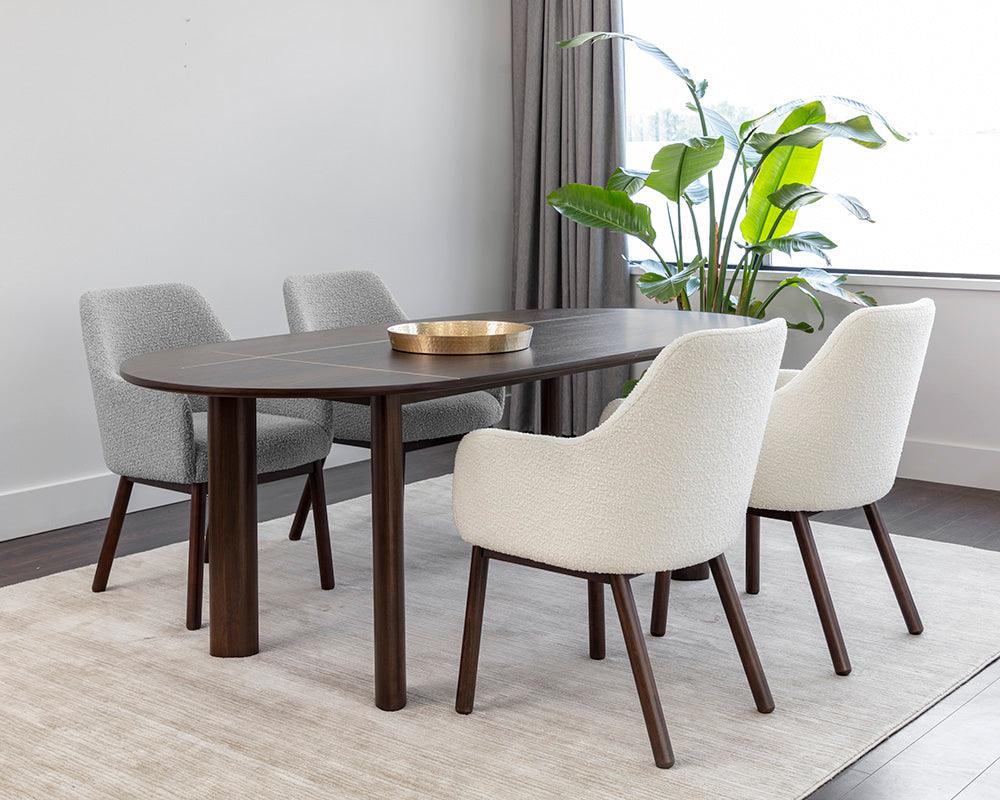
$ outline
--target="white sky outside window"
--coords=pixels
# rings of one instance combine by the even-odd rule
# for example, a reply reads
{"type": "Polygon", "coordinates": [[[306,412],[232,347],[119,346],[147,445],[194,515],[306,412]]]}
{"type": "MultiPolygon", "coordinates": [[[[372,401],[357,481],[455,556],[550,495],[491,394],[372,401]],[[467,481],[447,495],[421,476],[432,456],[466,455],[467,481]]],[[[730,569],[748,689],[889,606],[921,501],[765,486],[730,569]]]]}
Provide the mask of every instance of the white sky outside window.
{"type": "MultiPolygon", "coordinates": [[[[699,80],[708,79],[707,105],[738,110],[737,124],[790,99],[836,94],[859,100],[882,112],[911,141],[898,143],[874,121],[888,145],[872,151],[845,140],[827,139],[813,184],[821,189],[856,196],[870,212],[876,224],[860,222],[833,201],[822,201],[799,210],[794,230],[819,230],[839,245],[830,252],[832,271],[868,270],[1000,275],[1000,265],[992,238],[1000,222],[1000,144],[1000,3],[958,0],[952,2],[843,0],[835,5],[797,3],[788,6],[722,1],[710,5],[649,0],[625,0],[625,31],[652,41],[699,80]]],[[[697,134],[694,116],[684,108],[690,98],[682,82],[634,46],[626,45],[626,91],[629,137],[626,160],[629,167],[645,170],[662,143],[697,134]],[[661,141],[650,141],[651,117],[668,109],[692,127],[669,126],[661,141]]],[[[658,249],[669,260],[674,259],[662,196],[645,189],[637,199],[653,207],[658,249]]],[[[775,256],[774,265],[823,265],[814,255],[775,256]]],[[[861,112],[829,104],[827,120],[844,120],[861,112]]],[[[628,245],[631,258],[647,257],[646,247],[634,240],[628,245]]],[[[685,261],[695,255],[690,229],[685,231],[685,261]]],[[[716,180],[720,203],[722,171],[717,167],[716,180]]],[[[735,247],[730,262],[740,255],[735,247]]]]}

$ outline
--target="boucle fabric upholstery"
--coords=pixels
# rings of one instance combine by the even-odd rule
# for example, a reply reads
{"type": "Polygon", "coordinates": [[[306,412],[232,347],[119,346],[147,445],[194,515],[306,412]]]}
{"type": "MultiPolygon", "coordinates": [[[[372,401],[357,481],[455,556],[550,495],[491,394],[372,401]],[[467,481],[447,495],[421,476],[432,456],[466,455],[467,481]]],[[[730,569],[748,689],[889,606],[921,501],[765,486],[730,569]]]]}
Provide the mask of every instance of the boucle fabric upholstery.
{"type": "Polygon", "coordinates": [[[786,384],[801,371],[800,370],[792,369],[780,369],[779,372],[776,384],[776,389],[780,388],[786,384]]]}
{"type": "MultiPolygon", "coordinates": [[[[87,292],[81,297],[80,308],[84,345],[87,357],[105,460],[112,473],[135,478],[187,484],[206,481],[206,399],[152,390],[130,384],[119,376],[119,367],[126,359],[156,350],[229,341],[230,336],[199,291],[182,284],[161,284],[87,292]]],[[[298,466],[327,456],[332,438],[330,408],[319,400],[263,400],[258,403],[258,460],[268,471],[298,466]]]]}
{"type": "Polygon", "coordinates": [[[659,354],[634,390],[601,425],[579,438],[560,438],[497,430],[477,430],[464,438],[456,455],[453,484],[455,525],[463,539],[474,545],[569,569],[614,574],[678,569],[718,556],[742,531],[751,487],[785,339],[785,322],[777,320],[745,328],[696,332],[677,339],[659,354]]]}
{"type": "Polygon", "coordinates": [[[832,333],[813,359],[800,371],[788,371],[787,381],[775,392],[750,503],[755,508],[792,511],[815,511],[854,508],[878,501],[890,490],[894,481],[935,314],[934,302],[925,298],[912,304],[865,308],[850,314],[832,333]]]}
{"type": "MultiPolygon", "coordinates": [[[[283,287],[286,311],[290,332],[297,333],[363,325],[390,325],[407,320],[405,314],[379,276],[371,271],[349,270],[340,272],[306,274],[287,277],[283,287]]],[[[402,414],[404,442],[422,441],[459,435],[480,427],[492,427],[502,418],[505,396],[504,388],[499,388],[404,405],[402,414]]],[[[370,413],[366,407],[336,401],[329,403],[336,437],[340,440],[366,442],[371,440],[370,413]]]]}
{"type": "MultiPolygon", "coordinates": [[[[602,412],[598,424],[602,424],[623,402],[623,398],[615,398],[608,403],[602,412]]],[[[780,369],[776,383],[776,388],[780,388],[793,377],[798,374],[799,370],[787,369],[780,369]]]]}
{"type": "Polygon", "coordinates": [[[374,272],[357,270],[339,272],[306,274],[291,276],[285,279],[283,289],[286,312],[290,331],[296,333],[365,325],[392,325],[406,320],[406,316],[380,277],[374,272]]]}
{"type": "MultiPolygon", "coordinates": [[[[329,454],[331,443],[330,435],[319,425],[299,418],[258,412],[256,421],[257,431],[257,473],[262,474],[287,469],[323,459],[329,454]]],[[[192,417],[195,458],[194,482],[203,482],[208,480],[208,414],[204,412],[194,412],[192,417]]]]}
{"type": "MultiPolygon", "coordinates": [[[[503,412],[503,407],[493,394],[485,391],[468,393],[402,405],[403,442],[415,442],[462,435],[479,428],[489,428],[496,424],[503,412]]],[[[368,442],[371,438],[371,416],[368,406],[345,403],[333,403],[334,429],[339,440],[368,442]]]]}

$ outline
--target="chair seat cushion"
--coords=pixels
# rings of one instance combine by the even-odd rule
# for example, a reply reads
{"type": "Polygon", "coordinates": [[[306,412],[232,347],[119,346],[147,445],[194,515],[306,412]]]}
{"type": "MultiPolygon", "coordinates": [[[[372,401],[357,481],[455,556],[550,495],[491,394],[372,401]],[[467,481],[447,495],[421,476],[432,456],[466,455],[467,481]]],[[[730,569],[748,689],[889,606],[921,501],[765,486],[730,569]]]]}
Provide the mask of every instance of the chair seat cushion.
{"type": "MultiPolygon", "coordinates": [[[[498,423],[503,413],[503,406],[492,393],[484,391],[433,399],[407,404],[402,407],[403,438],[406,443],[462,435],[476,429],[492,427],[498,423]]],[[[337,440],[371,442],[370,409],[366,406],[348,403],[334,402],[333,421],[334,436],[337,440]]]]}
{"type": "MultiPolygon", "coordinates": [[[[329,434],[319,425],[299,418],[262,413],[257,413],[257,472],[261,474],[297,467],[326,457],[329,453],[331,445],[329,434]]],[[[206,481],[208,474],[208,416],[206,412],[194,412],[192,416],[194,440],[196,451],[196,482],[206,481]]]]}

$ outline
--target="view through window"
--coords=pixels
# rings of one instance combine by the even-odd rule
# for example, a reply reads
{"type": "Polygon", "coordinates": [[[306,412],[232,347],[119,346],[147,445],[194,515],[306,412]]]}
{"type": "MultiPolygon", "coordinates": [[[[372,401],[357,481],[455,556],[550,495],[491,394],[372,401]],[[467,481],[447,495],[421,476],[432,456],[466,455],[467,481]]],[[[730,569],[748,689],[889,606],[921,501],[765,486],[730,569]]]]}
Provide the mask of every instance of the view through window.
{"type": "MultiPolygon", "coordinates": [[[[697,80],[709,80],[705,102],[736,124],[762,114],[787,100],[835,95],[856,99],[878,110],[911,140],[899,143],[875,123],[889,143],[873,151],[843,139],[826,140],[813,184],[823,190],[855,196],[870,212],[876,224],[861,223],[834,202],[821,202],[800,209],[795,230],[819,230],[839,245],[830,252],[831,270],[1000,275],[992,237],[1000,212],[1000,105],[993,90],[1000,73],[1000,52],[995,41],[1000,25],[1000,5],[973,0],[949,2],[844,0],[834,6],[810,3],[783,7],[724,0],[712,5],[641,0],[625,0],[625,31],[654,42],[697,80]]],[[[627,167],[646,170],[654,153],[667,142],[701,134],[696,116],[685,107],[691,99],[681,81],[648,55],[626,43],[627,167]]],[[[669,241],[664,198],[645,188],[636,199],[652,207],[658,236],[669,241]]],[[[774,255],[773,265],[823,266],[815,255],[774,255]]],[[[830,103],[827,110],[828,121],[848,119],[860,112],[830,103]]],[[[648,257],[644,244],[629,242],[631,257],[648,257]]]]}

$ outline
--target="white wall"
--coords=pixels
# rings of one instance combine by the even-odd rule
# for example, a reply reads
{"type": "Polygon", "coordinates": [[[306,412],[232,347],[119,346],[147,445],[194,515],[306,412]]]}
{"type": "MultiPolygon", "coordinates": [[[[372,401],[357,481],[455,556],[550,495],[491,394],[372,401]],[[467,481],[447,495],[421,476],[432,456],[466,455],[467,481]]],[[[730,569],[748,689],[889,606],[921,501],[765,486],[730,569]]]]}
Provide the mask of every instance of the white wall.
{"type": "MultiPolygon", "coordinates": [[[[849,285],[864,289],[884,304],[910,302],[928,296],[936,302],[935,323],[914,407],[899,472],[902,477],[1000,490],[1000,321],[1000,281],[942,279],[893,276],[855,276],[849,285]]],[[[828,320],[824,331],[811,335],[789,330],[784,366],[798,369],[811,358],[833,328],[856,307],[832,298],[823,300],[828,320]]],[[[773,315],[795,320],[816,320],[807,299],[793,289],[785,290],[772,305],[773,315]]],[[[770,292],[782,275],[777,272],[758,281],[758,297],[770,292]]],[[[635,304],[645,307],[654,304],[634,291],[635,304]]]]}
{"type": "MultiPolygon", "coordinates": [[[[289,273],[362,267],[378,270],[413,317],[508,306],[512,191],[509,4],[498,0],[323,0],[178,2],[3,0],[0,6],[0,316],[4,388],[0,395],[0,540],[107,515],[114,481],[103,466],[79,330],[77,299],[85,289],[162,281],[186,281],[201,289],[237,338],[286,331],[280,281],[289,273]]],[[[146,493],[138,504],[163,500],[146,493]]]]}

